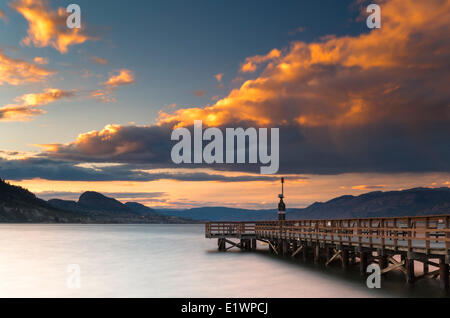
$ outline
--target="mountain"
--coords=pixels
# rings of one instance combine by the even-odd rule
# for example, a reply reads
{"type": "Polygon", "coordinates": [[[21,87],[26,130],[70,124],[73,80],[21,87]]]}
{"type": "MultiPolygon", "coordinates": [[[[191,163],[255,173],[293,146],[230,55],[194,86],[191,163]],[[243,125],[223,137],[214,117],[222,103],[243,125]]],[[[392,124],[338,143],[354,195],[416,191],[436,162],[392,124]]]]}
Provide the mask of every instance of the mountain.
{"type": "Polygon", "coordinates": [[[20,187],[11,185],[0,179],[0,222],[5,223],[27,223],[31,222],[42,223],[77,223],[88,222],[90,221],[88,216],[84,214],[61,210],[52,206],[43,200],[39,199],[32,193],[27,190],[20,187]]]}
{"type": "Polygon", "coordinates": [[[81,195],[78,202],[64,200],[54,199],[47,202],[38,198],[31,192],[23,188],[9,184],[0,179],[0,223],[108,223],[119,223],[123,224],[132,223],[197,223],[198,221],[188,220],[174,216],[169,216],[157,214],[151,209],[137,203],[132,203],[124,204],[114,199],[95,192],[86,192],[81,195]],[[142,211],[134,211],[138,208],[142,211]]]}
{"type": "Polygon", "coordinates": [[[414,188],[409,190],[383,192],[379,191],[367,193],[357,196],[348,195],[339,197],[323,203],[317,202],[304,209],[299,209],[291,210],[287,215],[287,219],[318,219],[341,218],[383,217],[406,216],[430,215],[441,214],[450,214],[450,188],[414,188]]]}
{"type": "Polygon", "coordinates": [[[79,198],[78,205],[87,210],[100,211],[107,211],[113,213],[136,213],[116,199],[110,198],[96,192],[89,191],[83,193],[79,198]]]}
{"type": "MultiPolygon", "coordinates": [[[[5,223],[147,223],[197,223],[205,221],[243,221],[276,220],[277,216],[276,210],[253,210],[222,207],[206,207],[183,210],[155,210],[135,202],[122,203],[114,198],[110,198],[96,192],[86,192],[81,195],[78,201],[72,201],[53,199],[46,202],[27,190],[7,183],[0,179],[0,222],[5,223]]],[[[450,188],[415,188],[410,190],[382,192],[371,192],[357,196],[347,195],[335,198],[326,202],[317,202],[304,209],[288,208],[286,213],[287,219],[318,219],[408,216],[450,214],[450,188]]]]}
{"type": "Polygon", "coordinates": [[[124,204],[117,200],[96,192],[89,191],[83,193],[79,198],[78,202],[74,201],[61,200],[57,199],[52,199],[48,201],[50,205],[58,209],[81,213],[88,215],[96,221],[96,223],[129,223],[196,223],[196,221],[188,220],[187,219],[174,216],[158,214],[152,209],[138,203],[130,202],[124,204]]]}
{"type": "MultiPolygon", "coordinates": [[[[286,214],[286,219],[317,219],[383,217],[402,216],[432,215],[437,214],[450,214],[450,188],[415,188],[410,190],[382,192],[380,191],[367,193],[357,196],[347,195],[335,198],[326,202],[317,202],[305,208],[288,208],[286,214]]],[[[191,219],[204,221],[208,220],[213,221],[242,221],[277,220],[277,213],[276,209],[270,210],[251,210],[217,207],[207,207],[182,210],[157,210],[158,213],[166,215],[172,215],[180,217],[187,217],[191,219]]]]}
{"type": "Polygon", "coordinates": [[[136,213],[141,214],[155,213],[157,212],[153,209],[139,203],[135,202],[128,202],[124,204],[128,207],[128,208],[136,213]]]}
{"type": "Polygon", "coordinates": [[[203,221],[246,221],[269,220],[275,220],[277,217],[277,212],[274,210],[256,210],[242,209],[223,207],[202,207],[200,208],[195,208],[184,210],[157,210],[157,213],[165,215],[169,215],[203,221]]]}

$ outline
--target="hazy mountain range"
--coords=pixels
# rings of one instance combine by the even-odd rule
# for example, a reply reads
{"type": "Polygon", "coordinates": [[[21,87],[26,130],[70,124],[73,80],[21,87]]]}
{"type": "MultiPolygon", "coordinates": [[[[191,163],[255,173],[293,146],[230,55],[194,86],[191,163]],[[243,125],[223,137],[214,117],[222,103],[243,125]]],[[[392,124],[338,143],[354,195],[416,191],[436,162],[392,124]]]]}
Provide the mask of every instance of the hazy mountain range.
{"type": "MultiPolygon", "coordinates": [[[[348,195],[335,198],[326,202],[317,202],[305,208],[289,208],[289,204],[287,200],[287,210],[286,215],[287,219],[316,219],[349,218],[404,216],[409,216],[443,214],[450,214],[450,188],[414,188],[409,190],[382,192],[380,191],[368,193],[357,196],[348,195]]],[[[250,220],[248,221],[261,220],[274,220],[278,217],[276,209],[270,210],[252,210],[217,207],[205,207],[185,210],[169,210],[165,211],[157,210],[158,213],[168,215],[181,216],[198,220],[233,221],[250,220]]],[[[278,203],[274,201],[274,206],[278,203]]]]}
{"type": "Polygon", "coordinates": [[[0,179],[0,222],[7,223],[125,223],[193,223],[197,221],[188,220],[174,216],[157,214],[154,210],[137,203],[130,203],[124,204],[114,199],[95,192],[86,192],[81,195],[78,201],[71,201],[55,199],[45,201],[38,198],[32,193],[27,190],[20,187],[10,185],[0,179]]]}
{"type": "MultiPolygon", "coordinates": [[[[113,198],[108,197],[96,192],[86,192],[81,195],[78,201],[72,201],[56,199],[45,201],[38,198],[32,193],[20,187],[10,185],[0,180],[0,222],[7,223],[196,223],[209,220],[214,221],[241,221],[274,220],[278,217],[276,210],[253,210],[222,207],[205,207],[181,210],[153,209],[135,202],[128,202],[124,204],[113,198]]],[[[380,191],[367,193],[357,196],[346,195],[324,202],[317,202],[306,208],[287,208],[287,219],[311,219],[404,216],[450,214],[450,188],[415,188],[410,190],[382,192],[380,191]]]]}

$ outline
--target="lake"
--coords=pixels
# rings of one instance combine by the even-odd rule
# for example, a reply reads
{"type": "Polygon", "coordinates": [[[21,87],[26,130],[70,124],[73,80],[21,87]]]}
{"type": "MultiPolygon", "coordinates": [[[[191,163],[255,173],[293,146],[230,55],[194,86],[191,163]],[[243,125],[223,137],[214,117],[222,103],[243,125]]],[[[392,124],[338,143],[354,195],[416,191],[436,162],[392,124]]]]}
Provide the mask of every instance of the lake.
{"type": "Polygon", "coordinates": [[[217,251],[217,240],[204,239],[204,225],[11,225],[1,224],[0,229],[0,297],[289,297],[397,297],[422,296],[437,297],[442,296],[437,281],[421,281],[408,289],[401,273],[389,273],[390,278],[382,281],[382,288],[377,290],[366,288],[365,279],[360,277],[358,269],[343,273],[338,264],[326,269],[321,265],[315,265],[298,260],[280,258],[269,254],[267,246],[259,243],[257,252],[242,252],[234,249],[225,253],[217,251]]]}

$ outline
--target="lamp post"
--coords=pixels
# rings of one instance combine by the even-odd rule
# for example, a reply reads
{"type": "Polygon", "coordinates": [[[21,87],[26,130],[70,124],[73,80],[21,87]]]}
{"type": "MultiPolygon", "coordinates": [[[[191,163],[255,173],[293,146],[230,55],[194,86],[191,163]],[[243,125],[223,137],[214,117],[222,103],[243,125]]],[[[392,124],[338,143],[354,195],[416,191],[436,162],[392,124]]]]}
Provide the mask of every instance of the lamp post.
{"type": "Polygon", "coordinates": [[[286,219],[286,207],[284,201],[283,203],[284,193],[284,178],[281,178],[282,193],[278,196],[280,199],[280,201],[278,205],[278,220],[283,221],[286,219]]]}

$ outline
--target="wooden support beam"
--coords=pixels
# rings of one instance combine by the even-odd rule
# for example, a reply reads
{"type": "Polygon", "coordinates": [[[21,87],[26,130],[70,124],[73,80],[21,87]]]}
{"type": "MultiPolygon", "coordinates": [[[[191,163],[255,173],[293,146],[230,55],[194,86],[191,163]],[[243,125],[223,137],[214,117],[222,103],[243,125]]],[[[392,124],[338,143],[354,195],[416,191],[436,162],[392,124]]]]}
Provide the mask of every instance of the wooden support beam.
{"type": "Polygon", "coordinates": [[[319,263],[320,257],[320,247],[317,243],[314,247],[314,263],[317,264],[319,263]]]}
{"type": "Polygon", "coordinates": [[[335,254],[326,262],[325,266],[327,266],[335,260],[340,258],[341,256],[341,250],[335,251],[335,254]]]}
{"type": "Polygon", "coordinates": [[[349,251],[347,249],[343,249],[341,253],[342,268],[343,270],[347,270],[349,266],[349,251]]]}
{"type": "Polygon", "coordinates": [[[440,267],[439,266],[440,285],[442,290],[447,291],[449,290],[449,264],[446,264],[444,258],[441,258],[439,263],[440,267]]]}
{"type": "Polygon", "coordinates": [[[399,268],[406,276],[407,272],[405,266],[404,268],[405,263],[405,259],[404,259],[400,262],[399,262],[392,257],[388,257],[388,261],[390,262],[394,265],[402,265],[396,268],[399,268]]]}
{"type": "Polygon", "coordinates": [[[429,264],[426,260],[426,262],[423,262],[423,273],[426,274],[429,272],[429,264]]]}
{"type": "Polygon", "coordinates": [[[292,257],[294,257],[303,250],[304,246],[305,245],[302,245],[296,249],[292,255],[292,257]]]}
{"type": "Polygon", "coordinates": [[[434,278],[438,276],[440,271],[439,269],[434,271],[426,273],[425,273],[421,275],[415,277],[415,279],[416,281],[427,278],[434,278]]]}
{"type": "Polygon", "coordinates": [[[414,260],[410,258],[407,258],[405,261],[406,277],[406,281],[409,285],[410,284],[414,283],[415,276],[414,269],[414,260]]]}
{"type": "Polygon", "coordinates": [[[272,243],[271,241],[268,241],[269,247],[272,253],[276,253],[274,254],[278,255],[278,252],[276,248],[272,243]]]}
{"type": "Polygon", "coordinates": [[[288,255],[289,251],[288,242],[286,239],[283,239],[281,243],[282,251],[282,255],[284,256],[288,255]]]}
{"type": "Polygon", "coordinates": [[[391,271],[396,269],[398,268],[402,268],[404,266],[403,262],[399,263],[390,265],[389,266],[385,268],[380,271],[380,274],[384,274],[391,271]]]}
{"type": "Polygon", "coordinates": [[[226,249],[226,244],[224,239],[220,238],[218,240],[218,250],[221,251],[225,251],[226,249]]]}
{"type": "Polygon", "coordinates": [[[366,275],[366,273],[368,262],[368,253],[366,252],[360,252],[360,273],[362,276],[366,275]]]}
{"type": "Polygon", "coordinates": [[[379,263],[380,269],[384,269],[384,268],[388,267],[388,257],[385,255],[380,255],[379,258],[379,263]]]}
{"type": "Polygon", "coordinates": [[[427,261],[423,263],[429,265],[439,268],[440,266],[440,264],[432,261],[427,260],[429,261],[427,261]]]}
{"type": "Polygon", "coordinates": [[[234,247],[236,247],[242,249],[243,247],[241,243],[236,243],[230,240],[226,239],[222,239],[224,243],[224,247],[225,246],[225,242],[231,245],[227,248],[225,248],[225,251],[230,249],[234,247]]]}
{"type": "Polygon", "coordinates": [[[326,257],[327,261],[329,259],[333,256],[333,249],[329,246],[327,246],[326,249],[326,257]]]}
{"type": "Polygon", "coordinates": [[[252,250],[256,250],[257,248],[257,241],[256,239],[252,239],[251,242],[251,248],[252,250]]]}

